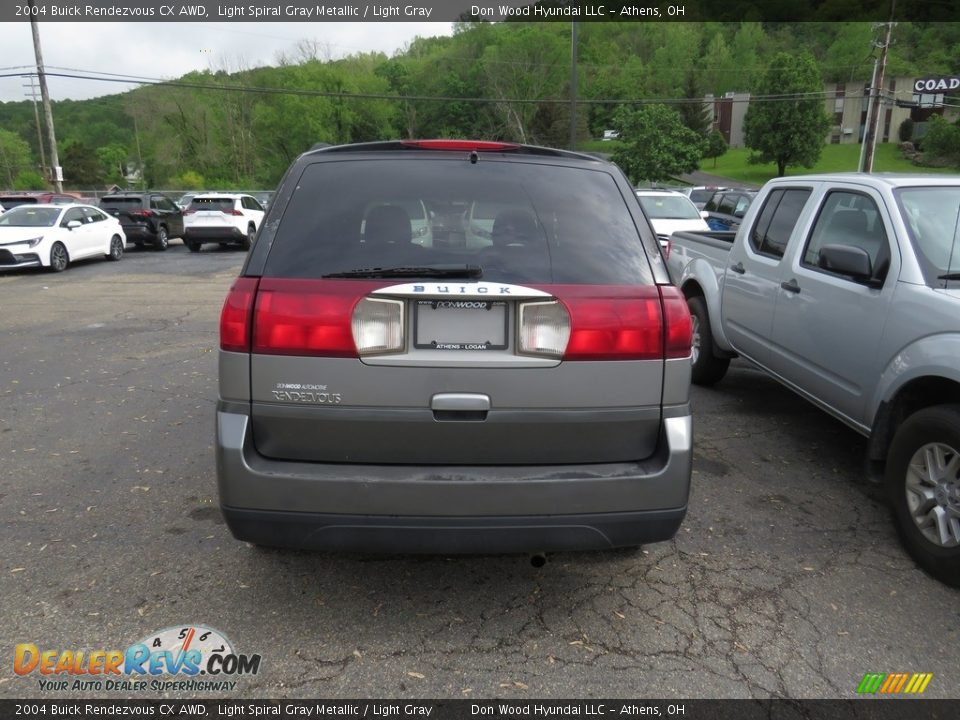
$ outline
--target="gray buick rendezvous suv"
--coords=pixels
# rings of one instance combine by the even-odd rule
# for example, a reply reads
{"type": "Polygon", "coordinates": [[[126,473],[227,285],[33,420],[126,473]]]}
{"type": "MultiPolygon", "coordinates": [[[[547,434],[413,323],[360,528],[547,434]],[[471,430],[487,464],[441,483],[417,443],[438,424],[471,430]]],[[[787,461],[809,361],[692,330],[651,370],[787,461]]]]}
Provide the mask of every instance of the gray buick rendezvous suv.
{"type": "Polygon", "coordinates": [[[216,453],[221,509],[234,537],[256,544],[331,550],[460,553],[605,549],[670,539],[686,513],[691,471],[692,424],[689,405],[691,322],[684,298],[669,282],[656,239],[624,175],[611,163],[575,153],[506,143],[443,140],[386,142],[328,147],[305,153],[288,169],[221,315],[216,453]]]}

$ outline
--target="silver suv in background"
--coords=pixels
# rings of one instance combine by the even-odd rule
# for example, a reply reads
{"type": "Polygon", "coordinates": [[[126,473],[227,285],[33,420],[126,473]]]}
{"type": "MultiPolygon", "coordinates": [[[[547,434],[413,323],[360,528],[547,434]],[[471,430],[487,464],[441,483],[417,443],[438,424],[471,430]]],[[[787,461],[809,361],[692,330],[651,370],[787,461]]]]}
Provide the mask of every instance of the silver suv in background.
{"type": "Polygon", "coordinates": [[[683,297],[668,279],[656,241],[626,178],[613,164],[580,154],[504,143],[455,141],[398,141],[322,148],[296,159],[277,191],[256,243],[226,300],[221,315],[216,451],[221,510],[235,537],[255,544],[360,551],[427,552],[530,552],[631,546],[672,538],[686,513],[691,471],[692,424],[689,405],[691,322],[683,297]],[[418,231],[410,208],[431,226],[418,231]],[[490,215],[489,231],[477,231],[490,215]]]}

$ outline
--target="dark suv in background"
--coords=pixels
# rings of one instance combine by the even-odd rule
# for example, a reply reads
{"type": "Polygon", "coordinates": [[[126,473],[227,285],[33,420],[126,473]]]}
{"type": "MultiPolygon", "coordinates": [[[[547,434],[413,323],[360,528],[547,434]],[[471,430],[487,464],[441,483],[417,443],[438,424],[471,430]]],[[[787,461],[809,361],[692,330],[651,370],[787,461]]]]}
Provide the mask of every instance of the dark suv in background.
{"type": "Polygon", "coordinates": [[[145,242],[162,251],[167,249],[170,239],[183,237],[184,232],[183,211],[177,204],[159,193],[145,192],[126,192],[104,196],[100,201],[100,207],[106,212],[118,218],[128,239],[141,248],[145,242]]]}
{"type": "Polygon", "coordinates": [[[689,401],[691,321],[683,296],[670,283],[656,240],[624,174],[613,164],[580,154],[504,143],[445,140],[385,142],[324,148],[304,154],[289,168],[221,314],[216,453],[221,508],[234,537],[256,544],[346,550],[406,552],[528,552],[632,546],[672,538],[685,515],[690,482],[692,431],[689,401]]]}

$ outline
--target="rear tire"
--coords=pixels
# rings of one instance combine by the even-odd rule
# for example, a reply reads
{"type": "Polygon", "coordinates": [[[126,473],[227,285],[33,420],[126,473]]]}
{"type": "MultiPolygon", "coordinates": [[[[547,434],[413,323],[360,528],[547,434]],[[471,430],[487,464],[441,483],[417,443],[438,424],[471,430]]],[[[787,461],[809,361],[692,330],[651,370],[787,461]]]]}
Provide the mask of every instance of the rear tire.
{"type": "Polygon", "coordinates": [[[190,252],[196,253],[200,252],[201,248],[201,243],[194,241],[185,241],[186,246],[190,252]]]}
{"type": "Polygon", "coordinates": [[[124,249],[124,242],[120,237],[115,235],[111,239],[109,253],[107,254],[107,258],[112,261],[118,261],[122,258],[124,249]]]}
{"type": "Polygon", "coordinates": [[[960,587],[960,405],[931,406],[908,417],[896,431],[887,456],[885,483],[897,528],[905,548],[917,563],[932,576],[951,587],[960,587]]]}
{"type": "Polygon", "coordinates": [[[169,244],[169,236],[167,228],[161,225],[158,229],[156,239],[154,245],[157,250],[162,251],[167,251],[169,244]]]}
{"type": "Polygon", "coordinates": [[[695,384],[705,386],[713,385],[724,377],[729,366],[730,359],[718,357],[714,354],[714,342],[712,336],[709,315],[704,299],[698,295],[687,299],[687,303],[690,310],[693,328],[692,369],[691,379],[695,384]]]}
{"type": "Polygon", "coordinates": [[[252,225],[248,226],[247,234],[245,238],[241,243],[241,247],[244,251],[248,251],[251,247],[255,237],[256,233],[256,228],[252,225]]]}

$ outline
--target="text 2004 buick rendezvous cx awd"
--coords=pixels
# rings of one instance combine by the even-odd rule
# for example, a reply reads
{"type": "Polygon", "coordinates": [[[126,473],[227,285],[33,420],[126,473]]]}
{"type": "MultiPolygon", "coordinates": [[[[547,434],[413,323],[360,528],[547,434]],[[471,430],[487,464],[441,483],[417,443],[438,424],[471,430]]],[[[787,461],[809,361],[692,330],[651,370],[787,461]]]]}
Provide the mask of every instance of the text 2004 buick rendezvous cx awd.
{"type": "Polygon", "coordinates": [[[692,428],[689,404],[691,325],[686,303],[669,281],[654,235],[621,171],[609,163],[575,153],[500,143],[456,141],[408,141],[330,147],[306,153],[289,168],[222,314],[216,454],[221,508],[234,537],[256,544],[340,550],[416,552],[534,552],[631,546],[672,538],[685,515],[691,471],[692,428]]]}

